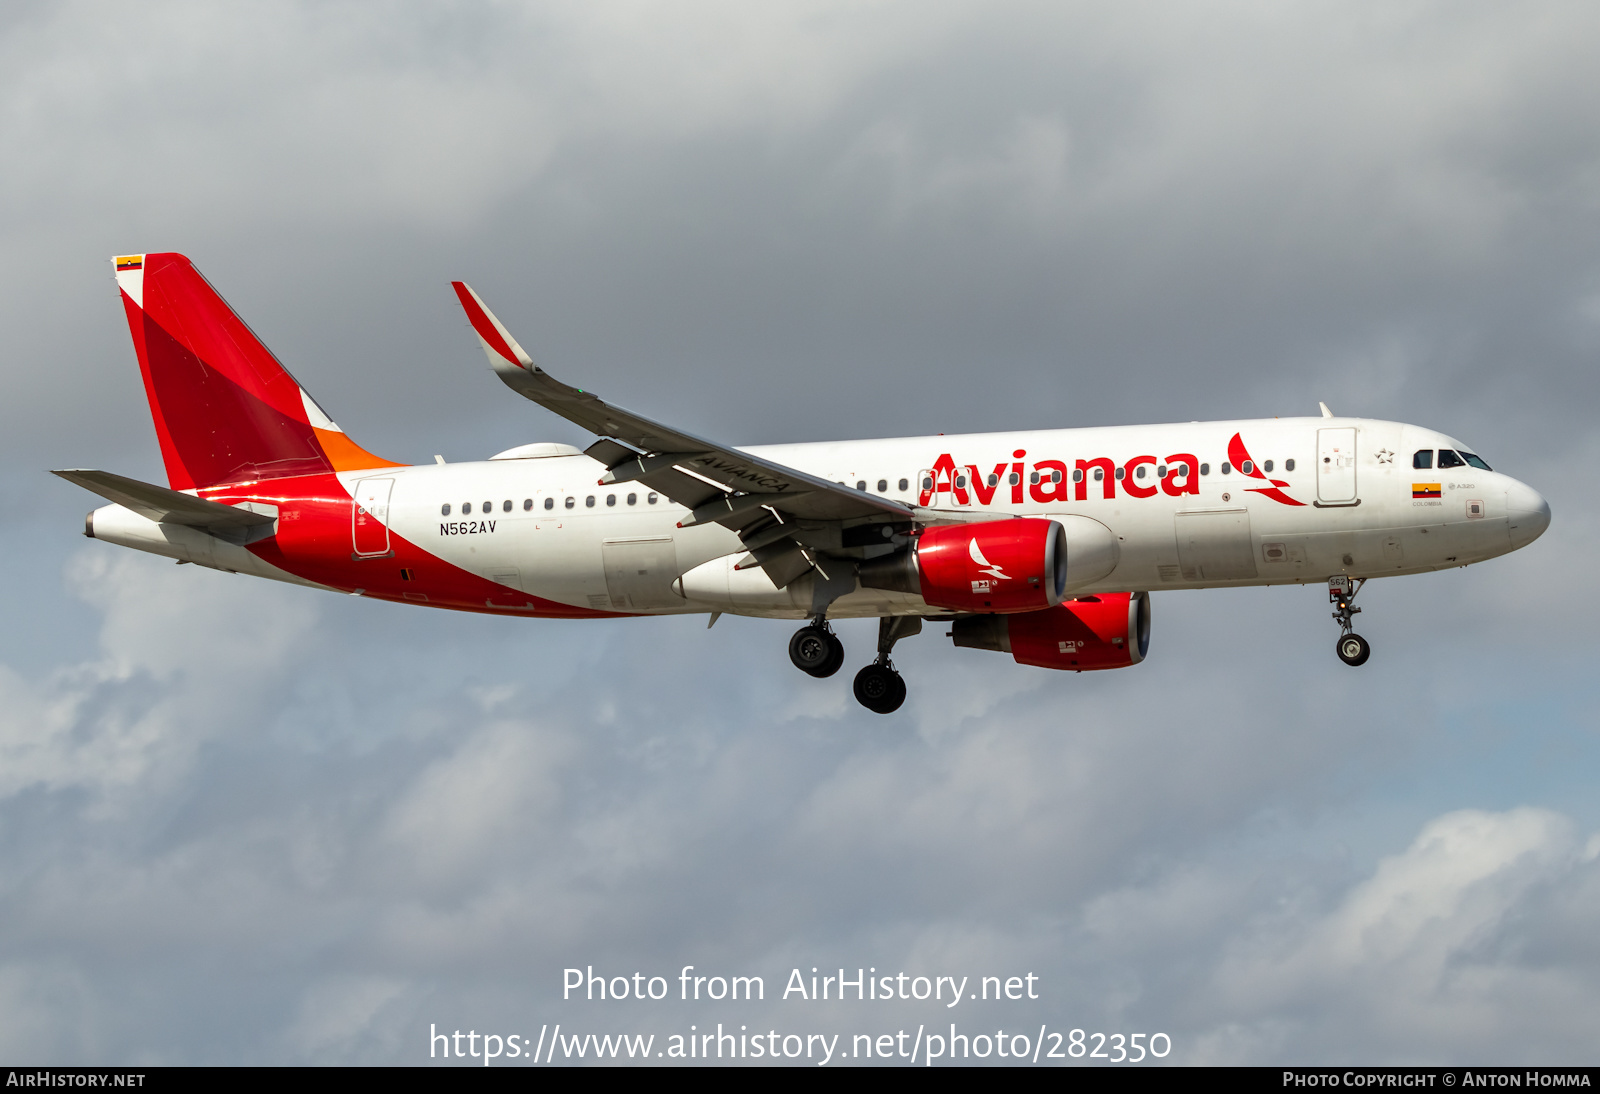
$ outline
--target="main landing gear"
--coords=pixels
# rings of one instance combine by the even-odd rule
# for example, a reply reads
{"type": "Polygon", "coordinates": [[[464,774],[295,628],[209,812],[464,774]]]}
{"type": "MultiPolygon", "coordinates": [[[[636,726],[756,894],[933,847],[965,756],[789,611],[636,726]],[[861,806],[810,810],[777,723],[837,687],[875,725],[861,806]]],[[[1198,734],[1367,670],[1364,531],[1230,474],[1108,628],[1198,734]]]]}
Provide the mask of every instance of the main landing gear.
{"type": "Polygon", "coordinates": [[[876,660],[859,671],[853,682],[853,692],[858,702],[875,713],[888,714],[898,710],[907,697],[907,687],[902,676],[894,669],[890,656],[893,647],[899,639],[920,633],[923,621],[918,617],[897,617],[879,618],[878,654],[876,660]]]}
{"type": "Polygon", "coordinates": [[[844,652],[843,645],[831,629],[824,618],[819,618],[811,624],[797,631],[792,637],[789,644],[789,653],[792,663],[802,671],[820,679],[834,675],[844,663],[844,652]]]}
{"type": "Polygon", "coordinates": [[[1353,667],[1362,665],[1369,659],[1371,651],[1370,643],[1363,637],[1353,632],[1353,616],[1363,610],[1353,606],[1353,600],[1365,582],[1365,578],[1350,578],[1342,575],[1329,578],[1329,589],[1330,601],[1337,606],[1332,616],[1340,625],[1342,633],[1336,644],[1336,652],[1343,662],[1353,667]]]}
{"type": "MultiPolygon", "coordinates": [[[[899,639],[920,633],[922,621],[919,617],[886,617],[879,620],[878,654],[876,660],[859,671],[853,680],[853,692],[858,702],[875,713],[888,714],[898,710],[908,696],[906,684],[889,659],[892,648],[899,639]]],[[[831,676],[843,665],[844,647],[824,619],[820,617],[793,635],[789,645],[790,660],[804,672],[819,678],[831,676]]]]}

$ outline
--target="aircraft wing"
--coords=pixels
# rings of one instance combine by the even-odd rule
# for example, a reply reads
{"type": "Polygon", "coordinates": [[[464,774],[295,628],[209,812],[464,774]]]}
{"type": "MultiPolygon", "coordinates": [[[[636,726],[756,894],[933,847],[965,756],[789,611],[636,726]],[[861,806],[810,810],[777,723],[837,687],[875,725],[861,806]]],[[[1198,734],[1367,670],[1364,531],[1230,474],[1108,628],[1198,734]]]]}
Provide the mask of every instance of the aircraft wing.
{"type": "MultiPolygon", "coordinates": [[[[639,481],[694,511],[682,527],[715,521],[739,531],[754,556],[780,586],[809,570],[819,551],[850,549],[852,538],[871,543],[871,534],[843,535],[844,529],[942,520],[950,517],[855,489],[658,423],[605,401],[594,394],[559,381],[538,367],[465,282],[452,284],[495,372],[511,389],[601,437],[587,452],[610,469],[601,483],[639,481]],[[803,566],[791,554],[796,544],[813,548],[803,566]],[[779,552],[790,556],[784,566],[769,565],[767,559],[779,552]]],[[[876,543],[888,537],[880,531],[876,543]]]]}

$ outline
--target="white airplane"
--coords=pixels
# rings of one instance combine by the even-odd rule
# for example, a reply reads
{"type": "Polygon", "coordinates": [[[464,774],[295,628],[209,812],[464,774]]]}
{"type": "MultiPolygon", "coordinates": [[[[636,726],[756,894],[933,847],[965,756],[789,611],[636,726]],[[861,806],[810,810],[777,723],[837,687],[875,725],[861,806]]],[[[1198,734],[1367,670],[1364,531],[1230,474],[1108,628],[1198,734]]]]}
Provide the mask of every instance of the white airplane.
{"type": "Polygon", "coordinates": [[[1078,671],[1134,666],[1149,651],[1152,590],[1327,582],[1340,630],[1336,653],[1350,666],[1365,663],[1371,648],[1353,629],[1354,597],[1366,580],[1467,565],[1526,546],[1549,526],[1550,507],[1535,490],[1497,471],[1457,439],[1416,425],[1335,416],[1323,404],[1321,417],[1047,430],[736,448],[665,426],[556,380],[538,366],[465,283],[453,285],[494,371],[516,392],[597,435],[589,448],[531,443],[474,463],[405,465],[377,458],[352,442],[258,340],[182,254],[119,256],[114,265],[170,484],[165,488],[97,470],[55,471],[112,502],[88,514],[87,536],[191,563],[378,599],[484,613],[569,618],[702,613],[807,620],[788,645],[793,664],[817,678],[835,674],[846,658],[831,619],[879,618],[876,658],[854,677],[856,699],[880,714],[898,709],[907,692],[889,654],[928,619],[949,623],[955,646],[1009,652],[1019,664],[1078,671]]]}

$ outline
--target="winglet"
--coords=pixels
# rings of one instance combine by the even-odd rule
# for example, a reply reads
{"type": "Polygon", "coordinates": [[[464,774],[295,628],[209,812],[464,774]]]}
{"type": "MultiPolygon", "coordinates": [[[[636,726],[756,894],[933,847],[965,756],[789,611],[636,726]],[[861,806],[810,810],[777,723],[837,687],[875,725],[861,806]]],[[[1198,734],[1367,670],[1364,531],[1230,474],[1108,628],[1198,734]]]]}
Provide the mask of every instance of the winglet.
{"type": "Polygon", "coordinates": [[[1319,407],[1321,412],[1321,416],[1325,418],[1333,418],[1334,415],[1325,402],[1319,402],[1319,407]]]}
{"type": "Polygon", "coordinates": [[[483,303],[480,297],[464,282],[454,281],[452,285],[474,330],[477,334],[492,367],[499,370],[509,367],[530,369],[534,366],[532,360],[507,330],[483,303]]]}

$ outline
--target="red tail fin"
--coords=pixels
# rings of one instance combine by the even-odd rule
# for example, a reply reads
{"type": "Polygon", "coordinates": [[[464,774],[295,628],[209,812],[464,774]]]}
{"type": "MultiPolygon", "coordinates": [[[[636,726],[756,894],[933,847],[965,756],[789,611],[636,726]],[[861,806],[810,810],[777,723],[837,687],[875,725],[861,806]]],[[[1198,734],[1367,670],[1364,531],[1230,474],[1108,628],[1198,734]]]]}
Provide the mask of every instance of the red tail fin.
{"type": "Polygon", "coordinates": [[[398,465],[381,459],[355,445],[337,427],[182,254],[166,253],[117,257],[114,262],[170,485],[180,490],[261,479],[398,465]]]}

